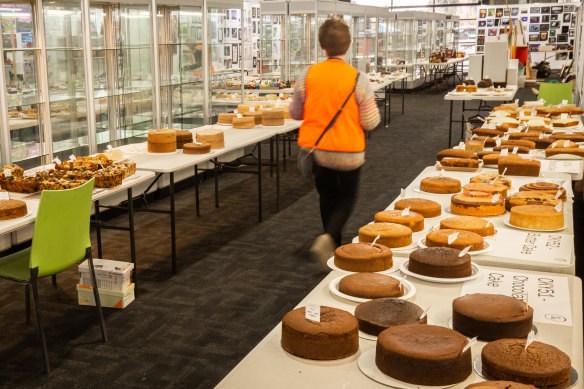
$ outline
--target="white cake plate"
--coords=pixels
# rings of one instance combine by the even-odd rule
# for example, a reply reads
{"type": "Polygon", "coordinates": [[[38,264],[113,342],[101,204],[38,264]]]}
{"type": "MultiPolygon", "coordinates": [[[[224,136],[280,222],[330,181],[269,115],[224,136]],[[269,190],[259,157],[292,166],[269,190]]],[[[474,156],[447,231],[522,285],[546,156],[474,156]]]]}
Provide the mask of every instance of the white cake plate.
{"type": "Polygon", "coordinates": [[[564,230],[566,228],[565,224],[563,228],[547,230],[530,229],[517,226],[513,225],[509,222],[510,216],[510,215],[503,220],[504,224],[512,228],[526,231],[539,232],[556,232],[564,230]]]}
{"type": "MultiPolygon", "coordinates": [[[[342,278],[343,278],[349,275],[344,275],[334,279],[330,281],[329,286],[329,290],[334,294],[339,297],[352,301],[360,303],[372,300],[367,298],[362,298],[348,295],[339,291],[339,284],[342,278]]],[[[416,293],[416,289],[414,285],[407,280],[403,280],[404,291],[404,295],[397,298],[407,300],[413,297],[416,293]]],[[[389,276],[399,280],[401,279],[393,276],[389,276]]]]}
{"type": "MultiPolygon", "coordinates": [[[[484,248],[480,250],[472,251],[468,251],[468,254],[473,255],[477,255],[484,254],[486,253],[492,249],[491,245],[488,241],[483,239],[484,243],[484,248]]],[[[427,238],[423,237],[418,240],[418,246],[422,248],[426,248],[429,247],[425,245],[426,239],[427,238]]]]}
{"type": "MultiPolygon", "coordinates": [[[[456,330],[453,326],[453,319],[454,318],[450,317],[447,324],[449,328],[456,331],[456,330]]],[[[536,325],[534,323],[532,326],[532,329],[535,335],[539,334],[538,333],[538,329],[536,325]]],[[[470,339],[472,337],[462,334],[463,335],[470,339]]],[[[480,338],[479,338],[479,340],[484,340],[480,338]]],[[[487,341],[486,339],[485,341],[487,341]]]]}
{"type": "MultiPolygon", "coordinates": [[[[406,246],[399,247],[393,248],[389,248],[393,251],[405,251],[413,249],[417,247],[417,243],[413,242],[412,243],[406,246]]],[[[352,239],[352,243],[359,243],[359,237],[357,236],[352,239]]]]}
{"type": "MultiPolygon", "coordinates": [[[[327,262],[327,266],[333,270],[341,272],[347,274],[352,274],[357,272],[353,272],[346,270],[342,269],[336,266],[334,262],[334,257],[331,257],[327,262]]],[[[396,272],[399,270],[399,266],[397,263],[395,258],[394,257],[392,267],[388,269],[383,271],[376,272],[374,273],[384,274],[388,274],[396,272]]]]}
{"type": "Polygon", "coordinates": [[[401,272],[408,275],[421,280],[430,282],[448,284],[452,283],[456,283],[468,281],[477,278],[481,275],[481,268],[476,264],[471,262],[472,271],[471,276],[459,278],[443,278],[433,277],[422,275],[409,271],[408,267],[409,259],[401,264],[400,269],[401,272]]]}

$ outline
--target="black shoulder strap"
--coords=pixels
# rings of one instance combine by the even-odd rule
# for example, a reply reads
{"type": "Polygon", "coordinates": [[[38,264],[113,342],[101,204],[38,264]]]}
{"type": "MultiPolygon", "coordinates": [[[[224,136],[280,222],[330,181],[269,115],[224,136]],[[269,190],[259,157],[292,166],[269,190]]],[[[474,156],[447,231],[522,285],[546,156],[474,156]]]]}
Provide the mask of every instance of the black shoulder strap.
{"type": "Polygon", "coordinates": [[[321,140],[328,130],[332,128],[340,115],[345,106],[351,97],[355,92],[358,81],[361,72],[357,72],[355,83],[351,92],[342,105],[320,136],[313,147],[314,148],[318,145],[321,140]]]}

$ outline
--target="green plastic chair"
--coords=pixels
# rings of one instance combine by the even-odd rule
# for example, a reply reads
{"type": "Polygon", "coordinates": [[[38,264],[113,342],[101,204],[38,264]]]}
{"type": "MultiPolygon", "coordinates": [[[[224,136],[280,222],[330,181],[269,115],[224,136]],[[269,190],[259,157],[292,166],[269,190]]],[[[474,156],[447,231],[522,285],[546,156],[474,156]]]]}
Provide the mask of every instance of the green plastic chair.
{"type": "Polygon", "coordinates": [[[37,279],[56,275],[71,266],[86,259],[88,260],[92,279],[94,296],[99,317],[103,341],[107,343],[107,335],[94,270],[90,239],[90,216],[94,178],[86,183],[73,189],[42,192],[37,215],[31,247],[27,249],[14,253],[0,259],[0,278],[6,279],[26,285],[27,321],[31,318],[29,313],[30,303],[30,288],[32,288],[37,324],[46,372],[50,374],[50,368],[44,331],[42,325],[38,294],[37,279]]]}
{"type": "Polygon", "coordinates": [[[542,99],[545,101],[545,105],[554,105],[561,104],[563,100],[567,100],[570,105],[572,102],[572,83],[553,83],[540,83],[538,95],[538,99],[542,99]]]}

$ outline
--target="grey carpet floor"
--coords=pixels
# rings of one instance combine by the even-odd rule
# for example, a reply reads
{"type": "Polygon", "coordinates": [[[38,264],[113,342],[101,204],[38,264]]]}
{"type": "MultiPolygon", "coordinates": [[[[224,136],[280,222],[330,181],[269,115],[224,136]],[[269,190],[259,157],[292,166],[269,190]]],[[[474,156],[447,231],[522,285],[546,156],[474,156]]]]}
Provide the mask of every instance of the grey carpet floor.
{"type": "MultiPolygon", "coordinates": [[[[139,213],[136,218],[137,233],[138,279],[135,302],[123,310],[106,310],[106,322],[110,340],[107,344],[100,343],[96,312],[90,308],[77,306],[75,284],[79,281],[75,268],[60,275],[57,288],[45,279],[40,284],[41,305],[53,371],[49,379],[41,370],[42,363],[35,327],[24,325],[23,287],[0,279],[0,386],[8,388],[21,387],[100,387],[104,384],[130,388],[209,388],[214,386],[279,322],[283,314],[295,306],[326,275],[308,258],[307,251],[312,241],[321,231],[317,195],[310,181],[302,178],[296,171],[293,146],[293,157],[282,176],[281,211],[275,214],[274,178],[270,178],[266,167],[263,181],[265,221],[257,224],[256,176],[228,174],[220,176],[220,208],[214,208],[212,179],[202,184],[201,191],[202,215],[195,218],[193,187],[177,193],[178,262],[180,271],[175,276],[170,271],[169,217],[165,215],[139,213]]],[[[399,116],[399,95],[393,94],[393,120],[389,128],[377,128],[367,143],[367,161],[363,168],[358,203],[345,229],[344,240],[348,242],[360,226],[369,222],[376,211],[384,209],[423,168],[434,163],[436,152],[447,147],[448,104],[435,88],[406,95],[406,115],[399,116]]],[[[129,261],[128,236],[125,232],[104,231],[104,258],[129,261]]],[[[126,218],[121,216],[111,221],[124,226],[126,218]]],[[[159,207],[168,206],[168,197],[154,204],[159,207]]],[[[520,91],[520,98],[532,99],[528,92],[520,91]]]]}

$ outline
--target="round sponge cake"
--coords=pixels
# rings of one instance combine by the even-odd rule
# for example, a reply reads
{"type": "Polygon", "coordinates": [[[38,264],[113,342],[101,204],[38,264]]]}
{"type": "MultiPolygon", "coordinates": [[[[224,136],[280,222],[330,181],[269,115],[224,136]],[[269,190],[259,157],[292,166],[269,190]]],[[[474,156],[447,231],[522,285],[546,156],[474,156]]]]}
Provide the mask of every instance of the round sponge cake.
{"type": "Polygon", "coordinates": [[[401,224],[407,226],[412,229],[413,232],[417,232],[424,229],[424,217],[420,214],[416,212],[410,211],[408,215],[402,215],[402,210],[387,210],[376,213],[374,219],[375,222],[384,222],[401,224]]]}
{"type": "Polygon", "coordinates": [[[492,223],[480,218],[472,216],[456,216],[440,220],[440,229],[450,229],[463,230],[473,232],[478,234],[483,237],[495,235],[495,229],[493,223],[492,223]]]}
{"type": "Polygon", "coordinates": [[[471,257],[467,252],[464,256],[459,256],[460,252],[459,250],[446,247],[430,247],[417,249],[410,253],[409,258],[408,269],[414,273],[431,277],[444,278],[460,278],[467,277],[472,275],[472,270],[471,257]]]}
{"type": "Polygon", "coordinates": [[[423,315],[423,310],[417,305],[409,301],[395,298],[378,298],[359,304],[355,310],[355,316],[359,323],[359,329],[364,332],[376,336],[387,328],[398,325],[411,324],[427,324],[427,315],[423,315]]]}
{"type": "Polygon", "coordinates": [[[412,243],[412,230],[406,226],[394,223],[371,223],[360,228],[358,234],[360,242],[373,242],[378,235],[381,235],[377,242],[390,248],[404,247],[412,243]]]}
{"type": "Polygon", "coordinates": [[[405,209],[409,207],[411,211],[421,214],[425,218],[431,218],[436,217],[441,215],[441,205],[434,201],[426,199],[420,198],[407,198],[398,200],[394,205],[394,209],[399,210],[405,209]]]}
{"type": "Polygon", "coordinates": [[[425,192],[432,193],[442,194],[457,193],[461,191],[461,184],[459,180],[453,178],[447,177],[428,177],[423,179],[420,183],[420,190],[425,192]]]}
{"type": "Polygon", "coordinates": [[[426,236],[426,247],[449,247],[461,250],[465,249],[469,244],[471,247],[470,251],[477,251],[484,248],[484,240],[479,234],[469,231],[450,229],[441,229],[429,232],[426,236]],[[458,235],[453,242],[449,243],[449,236],[458,232],[458,235]]]}
{"type": "Polygon", "coordinates": [[[341,279],[339,283],[339,291],[350,296],[369,299],[373,299],[385,297],[400,297],[404,295],[404,289],[399,280],[393,277],[387,275],[375,273],[355,273],[346,276],[341,279]]]}
{"type": "Polygon", "coordinates": [[[352,243],[338,247],[335,251],[334,264],[340,269],[352,272],[377,272],[387,270],[393,266],[392,253],[388,247],[378,244],[372,245],[369,243],[352,243]]]}

